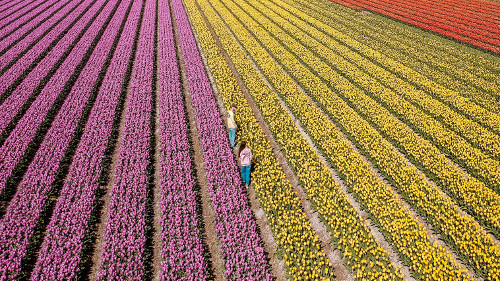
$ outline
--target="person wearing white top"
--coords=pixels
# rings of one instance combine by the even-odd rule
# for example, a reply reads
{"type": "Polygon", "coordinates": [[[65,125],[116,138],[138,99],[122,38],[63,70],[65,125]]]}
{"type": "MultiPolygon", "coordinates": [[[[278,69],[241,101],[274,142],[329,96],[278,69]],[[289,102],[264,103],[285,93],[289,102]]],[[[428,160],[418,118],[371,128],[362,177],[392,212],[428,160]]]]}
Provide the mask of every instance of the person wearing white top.
{"type": "Polygon", "coordinates": [[[227,120],[229,132],[229,138],[231,147],[233,148],[235,147],[236,131],[237,127],[236,123],[234,119],[234,112],[236,109],[236,105],[233,104],[230,109],[227,113],[227,120]]]}

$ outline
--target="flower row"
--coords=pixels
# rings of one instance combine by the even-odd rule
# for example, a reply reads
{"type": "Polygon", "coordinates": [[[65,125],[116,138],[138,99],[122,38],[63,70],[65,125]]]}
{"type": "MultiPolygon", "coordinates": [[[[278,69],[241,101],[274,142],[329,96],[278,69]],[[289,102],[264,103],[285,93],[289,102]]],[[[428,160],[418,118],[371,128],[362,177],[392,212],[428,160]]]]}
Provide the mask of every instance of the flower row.
{"type": "Polygon", "coordinates": [[[93,22],[82,39],[76,45],[70,54],[35,101],[2,148],[17,152],[22,155],[36,133],[40,123],[47,123],[44,119],[54,119],[50,128],[44,138],[34,156],[17,188],[17,192],[8,207],[4,216],[0,222],[0,231],[2,239],[0,251],[0,266],[2,273],[6,272],[11,276],[3,275],[7,278],[14,278],[20,273],[22,259],[28,254],[29,245],[36,238],[35,228],[44,215],[46,207],[49,203],[49,196],[67,148],[74,135],[86,104],[92,92],[93,83],[98,79],[99,72],[90,68],[85,81],[79,80],[68,94],[66,100],[60,100],[59,95],[65,96],[64,87],[87,53],[91,52],[94,48],[93,41],[101,36],[104,25],[114,8],[115,3],[106,4],[104,0],[98,3],[97,7],[89,17],[100,12],[93,22]],[[58,103],[62,103],[60,113],[55,112],[56,116],[46,116],[50,108],[58,103]],[[10,147],[11,143],[17,146],[10,147]]]}
{"type": "Polygon", "coordinates": [[[150,151],[153,132],[150,126],[152,115],[152,106],[154,75],[154,59],[156,4],[156,0],[145,0],[142,19],[133,68],[129,83],[129,88],[124,110],[122,135],[119,141],[118,161],[114,170],[114,182],[109,192],[109,204],[102,245],[102,252],[97,276],[97,280],[142,280],[145,275],[146,221],[146,205],[149,183],[150,172],[148,169],[151,159],[150,151]]]}
{"type": "MultiPolygon", "coordinates": [[[[380,247],[345,195],[332,177],[330,172],[300,133],[284,107],[258,71],[254,68],[253,63],[246,56],[245,51],[241,49],[214,13],[207,8],[208,4],[200,1],[200,5],[216,31],[218,37],[245,83],[256,104],[260,109],[276,140],[285,154],[288,162],[297,174],[312,204],[320,215],[321,219],[325,222],[334,242],[338,245],[346,260],[346,264],[359,277],[371,278],[384,276],[389,279],[401,279],[401,274],[387,258],[387,252],[380,247]],[[371,263],[372,267],[368,267],[360,261],[371,263]]],[[[233,33],[238,35],[239,39],[249,52],[268,62],[265,71],[274,72],[276,76],[283,76],[271,61],[266,58],[266,52],[258,46],[253,38],[246,33],[244,29],[233,29],[233,33]]],[[[225,10],[221,3],[216,1],[211,1],[211,5],[215,7],[224,20],[236,24],[229,11],[225,10]]],[[[288,85],[285,80],[282,85],[288,85]]]]}
{"type": "MultiPolygon", "coordinates": [[[[0,194],[4,191],[9,177],[11,176],[16,166],[22,158],[28,148],[29,144],[35,136],[40,125],[44,121],[52,106],[57,99],[74,70],[60,65],[58,69],[52,73],[47,73],[50,68],[65,54],[68,48],[71,48],[71,52],[80,53],[79,57],[82,58],[87,48],[83,49],[77,48],[85,44],[90,45],[93,37],[90,36],[87,42],[78,41],[76,44],[71,44],[82,30],[102,7],[102,2],[92,6],[80,20],[66,35],[62,41],[50,53],[45,59],[38,64],[23,81],[10,96],[0,106],[1,113],[0,117],[1,123],[1,127],[2,134],[13,118],[21,118],[8,137],[0,148],[0,154],[3,160],[0,171],[0,194]],[[30,97],[33,98],[34,90],[36,94],[33,102],[23,115],[24,111],[21,110],[30,97]],[[50,76],[50,80],[42,86],[40,83],[42,79],[46,79],[50,76]],[[59,77],[60,73],[64,74],[59,77]],[[55,85],[55,81],[59,82],[55,85]],[[44,76],[48,74],[47,78],[44,76]]],[[[99,30],[91,30],[91,35],[95,36],[99,30]]],[[[71,58],[66,61],[75,61],[71,58]]]]}
{"type": "MultiPolygon", "coordinates": [[[[37,17],[37,15],[41,13],[46,16],[51,14],[50,9],[49,12],[46,11],[59,1],[55,1],[37,0],[39,1],[34,1],[23,7],[9,11],[4,11],[0,16],[0,34],[9,34],[27,23],[27,22],[32,21],[37,22],[30,27],[36,26],[46,19],[45,17],[37,17]]],[[[56,7],[59,5],[55,5],[56,7]]],[[[3,35],[0,37],[4,37],[3,35]]]]}
{"type": "MultiPolygon", "coordinates": [[[[85,16],[72,27],[67,33],[33,69],[30,69],[30,65],[44,52],[45,48],[51,45],[54,38],[58,37],[66,28],[68,23],[64,21],[57,28],[53,28],[48,36],[43,38],[29,51],[25,54],[5,73],[1,77],[0,91],[3,95],[4,99],[0,106],[0,132],[4,134],[8,126],[18,114],[22,114],[22,110],[25,104],[33,94],[39,92],[43,86],[43,81],[51,77],[54,73],[53,69],[59,66],[60,60],[76,45],[78,36],[91,19],[95,10],[91,11],[87,11],[87,16],[85,16]],[[5,91],[26,72],[29,72],[17,86],[6,96],[5,91]]],[[[83,13],[93,1],[87,0],[77,12],[83,13]]],[[[14,55],[9,52],[15,49],[11,49],[4,55],[8,57],[14,55]]],[[[97,4],[93,6],[97,8],[97,4]]],[[[0,189],[1,194],[2,188],[0,189]]]]}
{"type": "Polygon", "coordinates": [[[495,23],[495,15],[490,15],[486,12],[478,24],[476,20],[472,20],[471,16],[464,16],[462,11],[455,11],[451,16],[442,7],[448,7],[448,4],[438,4],[434,3],[430,5],[425,1],[416,2],[414,1],[408,1],[405,6],[394,5],[401,4],[399,1],[389,2],[382,0],[377,0],[376,3],[360,0],[355,1],[362,1],[363,4],[368,5],[372,4],[385,10],[410,18],[451,31],[462,34],[469,37],[495,45],[499,45],[498,36],[498,24],[495,23]]]}
{"type": "MultiPolygon", "coordinates": [[[[479,67],[469,64],[464,60],[450,62],[451,55],[440,52],[435,48],[421,44],[420,40],[408,39],[404,34],[404,29],[394,31],[397,26],[389,22],[385,24],[372,22],[371,18],[354,21],[353,14],[341,10],[325,9],[319,11],[320,8],[308,7],[309,3],[299,3],[307,8],[302,10],[314,18],[336,30],[341,30],[346,35],[357,41],[365,44],[396,61],[403,62],[408,67],[417,71],[433,81],[460,94],[487,109],[496,113],[500,113],[500,106],[495,102],[494,91],[500,87],[492,81],[492,73],[488,72],[485,67],[479,67]]],[[[320,26],[313,21],[309,21],[300,15],[295,15],[320,29],[320,26]]]]}
{"type": "Polygon", "coordinates": [[[252,174],[253,187],[264,211],[276,242],[279,248],[275,251],[285,263],[288,275],[294,279],[306,272],[312,276],[328,279],[333,277],[329,262],[303,210],[297,196],[273,154],[272,149],[256,119],[225,59],[206,25],[202,16],[193,1],[186,1],[185,4],[201,45],[219,92],[227,109],[233,104],[238,105],[236,118],[239,130],[238,136],[247,142],[253,151],[256,169],[252,174]],[[312,254],[313,258],[301,260],[296,257],[306,256],[306,252],[312,254]]]}
{"type": "Polygon", "coordinates": [[[463,25],[459,28],[449,24],[440,23],[435,17],[428,18],[422,13],[417,12],[413,13],[415,9],[409,10],[402,9],[393,6],[382,1],[356,0],[331,0],[334,2],[342,5],[345,2],[357,5],[364,8],[369,9],[382,14],[417,26],[426,29],[430,30],[455,39],[496,53],[500,52],[500,43],[498,39],[491,38],[480,34],[483,29],[473,29],[463,25]]]}
{"type": "MultiPolygon", "coordinates": [[[[500,145],[500,138],[497,134],[500,120],[499,116],[484,109],[457,94],[443,87],[404,65],[391,59],[361,43],[357,42],[324,24],[318,23],[318,28],[311,28],[306,24],[300,26],[315,38],[320,38],[328,47],[323,46],[311,45],[307,41],[306,45],[321,55],[323,60],[327,60],[332,50],[345,58],[334,66],[344,73],[349,73],[348,77],[359,85],[376,94],[383,91],[378,85],[383,85],[391,90],[403,95],[410,104],[404,106],[416,106],[424,110],[429,115],[446,125],[470,142],[495,157],[499,157],[500,145]],[[416,86],[425,89],[431,94],[418,90],[416,86]],[[479,123],[492,130],[485,129],[479,123]],[[456,108],[459,113],[450,108],[456,108]],[[346,48],[344,44],[352,48],[346,48]],[[364,70],[360,72],[357,68],[364,70]]],[[[448,143],[442,146],[453,145],[448,143]]]]}
{"type": "MultiPolygon", "coordinates": [[[[44,52],[51,50],[61,37],[62,32],[78,21],[79,17],[85,13],[91,6],[94,1],[83,1],[79,3],[75,1],[73,1],[64,6],[53,16],[37,26],[35,20],[33,20],[22,28],[0,41],[0,53],[2,54],[0,58],[0,70],[5,71],[0,78],[4,81],[0,86],[0,94],[5,96],[5,91],[26,71],[30,68],[33,63],[40,59],[44,52]],[[35,25],[31,26],[31,22],[35,22],[35,25]],[[9,68],[5,69],[8,66],[13,63],[9,68]]],[[[46,66],[49,71],[51,67],[46,66]]],[[[70,40],[70,45],[73,41],[74,40],[70,40]]]]}
{"type": "Polygon", "coordinates": [[[500,85],[496,81],[497,75],[491,60],[487,60],[483,57],[467,52],[459,52],[455,49],[444,50],[439,46],[441,42],[413,31],[407,25],[399,25],[391,21],[386,21],[373,17],[360,17],[351,11],[343,9],[330,5],[324,3],[286,0],[276,2],[281,3],[300,5],[302,11],[315,19],[310,20],[295,12],[296,16],[327,32],[316,20],[327,25],[331,28],[341,31],[346,35],[373,48],[397,61],[401,62],[422,74],[433,81],[446,87],[494,112],[499,113],[500,108],[496,102],[495,97],[500,90],[500,85]]]}

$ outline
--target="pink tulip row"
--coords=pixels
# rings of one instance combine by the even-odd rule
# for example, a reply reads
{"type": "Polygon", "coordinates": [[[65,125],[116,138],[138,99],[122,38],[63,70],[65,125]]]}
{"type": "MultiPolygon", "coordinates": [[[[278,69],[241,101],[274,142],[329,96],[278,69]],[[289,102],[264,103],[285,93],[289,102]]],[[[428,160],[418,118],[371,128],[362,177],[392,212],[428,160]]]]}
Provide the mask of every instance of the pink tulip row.
{"type": "Polygon", "coordinates": [[[160,280],[207,280],[207,263],[204,257],[204,253],[199,226],[200,222],[196,200],[195,180],[193,176],[193,164],[190,157],[190,146],[188,138],[189,130],[186,123],[186,115],[180,81],[180,76],[177,61],[176,52],[169,5],[169,1],[159,1],[158,44],[158,80],[159,86],[158,93],[160,141],[159,153],[161,200],[160,199],[161,212],[160,231],[161,247],[160,280]]]}
{"type": "MultiPolygon", "coordinates": [[[[115,109],[118,103],[127,68],[127,60],[130,56],[135,37],[135,33],[141,8],[141,4],[136,1],[129,14],[129,19],[124,27],[122,35],[116,47],[115,53],[105,76],[74,157],[46,233],[31,280],[72,280],[77,277],[80,269],[81,259],[84,240],[89,228],[89,222],[96,198],[95,193],[99,185],[99,178],[102,171],[101,167],[111,133],[115,109]]],[[[93,53],[75,86],[80,85],[79,91],[90,91],[95,82],[93,79],[102,67],[131,2],[123,0],[93,53]]]]}
{"type": "Polygon", "coordinates": [[[179,39],[185,65],[191,98],[206,169],[207,185],[215,214],[214,219],[225,268],[226,279],[264,280],[271,279],[261,239],[257,233],[257,227],[242,187],[241,178],[228,141],[226,130],[222,122],[215,98],[197,46],[196,41],[181,0],[172,0],[179,35],[179,39]]]}
{"type": "MultiPolygon", "coordinates": [[[[72,50],[71,53],[57,70],[50,80],[24,115],[19,121],[16,127],[11,133],[3,145],[0,149],[0,158],[4,160],[0,164],[0,194],[4,190],[9,177],[25,152],[29,144],[35,135],[40,125],[46,117],[51,107],[63,89],[66,83],[91,44],[99,29],[95,29],[89,28],[83,37],[78,42],[72,50]]],[[[79,23],[73,27],[71,31],[67,34],[69,40],[61,40],[60,42],[43,61],[38,64],[35,68],[23,81],[9,97],[0,106],[0,131],[3,132],[10,121],[16,114],[45,76],[47,72],[61,56],[80,32],[82,28],[86,25],[101,8],[105,1],[99,0],[81,19],[79,23]]]]}
{"type": "Polygon", "coordinates": [[[110,200],[103,245],[103,249],[97,280],[140,280],[144,277],[145,263],[144,258],[146,238],[146,206],[148,182],[148,172],[150,141],[152,132],[149,126],[151,118],[152,106],[152,90],[153,79],[156,0],[146,0],[133,71],[130,79],[129,90],[126,106],[121,141],[121,145],[119,149],[118,160],[114,173],[115,181],[110,191],[110,200]]]}
{"type": "Polygon", "coordinates": [[[16,10],[2,18],[0,15],[0,34],[7,34],[16,28],[24,24],[29,20],[45,9],[56,3],[56,1],[50,0],[49,1],[45,0],[38,0],[32,2],[25,6],[21,8],[16,10]]]}
{"type": "MultiPolygon", "coordinates": [[[[28,247],[38,220],[48,200],[48,194],[51,190],[61,161],[76,129],[77,125],[99,75],[100,68],[94,68],[96,64],[101,66],[106,58],[97,54],[81,74],[63,104],[60,113],[55,118],[45,138],[41,144],[17,189],[17,193],[11,201],[3,218],[0,222],[0,279],[14,277],[20,272],[22,260],[27,253],[28,247]]],[[[24,138],[27,131],[35,132],[42,117],[40,113],[48,110],[64,86],[87,52],[92,51],[91,44],[94,39],[101,29],[113,10],[116,2],[108,2],[91,25],[84,37],[80,40],[71,53],[44,89],[38,98],[21,121],[11,137],[21,137],[14,142],[7,141],[3,147],[8,147],[14,143],[27,145],[31,138],[24,138]],[[18,127],[21,131],[17,132],[18,127]]]]}
{"type": "MultiPolygon", "coordinates": [[[[0,58],[0,69],[4,68],[10,64],[23,52],[45,33],[51,30],[48,34],[41,39],[25,56],[23,64],[17,64],[13,67],[9,68],[11,74],[8,76],[3,75],[2,78],[9,77],[10,82],[0,88],[0,93],[3,93],[7,87],[25,71],[28,67],[47,47],[51,46],[52,43],[71,22],[74,21],[77,14],[69,15],[70,10],[78,5],[78,1],[57,1],[59,2],[43,13],[0,41],[0,52],[4,54],[0,58]],[[42,19],[57,10],[61,9],[51,17],[44,20],[42,19]],[[66,16],[66,21],[55,26],[56,23],[66,16]]],[[[85,10],[80,8],[79,13],[85,10]]],[[[88,4],[82,7],[88,6],[88,4]]]]}
{"type": "Polygon", "coordinates": [[[26,5],[26,1],[20,0],[15,0],[11,1],[7,0],[8,1],[3,0],[5,1],[1,1],[2,4],[0,4],[0,17],[8,16],[13,11],[15,11],[21,8],[26,5]],[[10,2],[8,3],[3,3],[5,2],[10,2]]]}

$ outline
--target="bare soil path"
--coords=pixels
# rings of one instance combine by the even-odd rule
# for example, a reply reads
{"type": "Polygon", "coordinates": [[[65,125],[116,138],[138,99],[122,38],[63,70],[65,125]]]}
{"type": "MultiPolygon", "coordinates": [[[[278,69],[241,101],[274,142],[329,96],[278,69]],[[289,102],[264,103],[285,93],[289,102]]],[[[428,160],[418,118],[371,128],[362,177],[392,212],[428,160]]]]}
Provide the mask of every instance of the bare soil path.
{"type": "MultiPolygon", "coordinates": [[[[155,120],[155,143],[154,166],[154,183],[150,192],[152,192],[152,199],[153,219],[152,223],[153,231],[152,243],[153,253],[151,268],[151,275],[154,280],[159,280],[159,270],[161,259],[160,252],[161,254],[161,241],[160,237],[161,229],[160,223],[162,214],[160,202],[161,198],[160,162],[161,154],[160,148],[161,144],[160,131],[160,111],[158,95],[158,81],[157,79],[155,90],[153,93],[155,102],[155,120]]],[[[158,56],[158,52],[155,51],[155,55],[158,56]]],[[[157,72],[158,68],[156,67],[155,71],[157,72]]],[[[158,36],[155,36],[157,41],[158,36]]],[[[158,72],[155,76],[158,77],[158,72]]]]}

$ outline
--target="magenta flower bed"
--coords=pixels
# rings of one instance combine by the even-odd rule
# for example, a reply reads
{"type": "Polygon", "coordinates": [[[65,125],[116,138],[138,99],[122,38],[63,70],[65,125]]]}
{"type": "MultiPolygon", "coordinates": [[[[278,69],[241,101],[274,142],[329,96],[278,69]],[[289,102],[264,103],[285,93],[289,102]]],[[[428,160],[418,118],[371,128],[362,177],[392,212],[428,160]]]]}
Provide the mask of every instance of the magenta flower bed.
{"type": "MultiPolygon", "coordinates": [[[[131,10],[107,72],[91,113],[67,176],[53,214],[32,275],[32,280],[71,280],[77,277],[81,260],[84,237],[88,230],[90,217],[95,199],[95,192],[99,184],[98,180],[102,171],[101,166],[111,133],[115,109],[118,103],[127,68],[128,59],[131,53],[141,8],[141,3],[136,1],[131,10]]],[[[87,70],[89,77],[94,77],[102,67],[106,58],[105,54],[109,51],[131,1],[123,1],[103,35],[81,76],[82,87],[90,87],[95,83],[85,78],[87,70]]]]}
{"type": "Polygon", "coordinates": [[[207,179],[207,184],[215,215],[216,232],[221,245],[222,255],[224,262],[226,278],[232,280],[265,280],[273,278],[268,270],[268,265],[261,240],[257,233],[257,226],[254,220],[243,189],[239,172],[230,148],[225,127],[223,125],[215,99],[197,47],[196,42],[181,0],[173,0],[173,7],[179,35],[181,48],[185,64],[190,93],[204,159],[207,179]]]}
{"type": "MultiPolygon", "coordinates": [[[[90,95],[94,84],[99,74],[99,69],[93,69],[92,63],[104,63],[94,61],[89,64],[86,70],[72,89],[58,116],[57,116],[18,187],[17,191],[0,223],[0,278],[15,278],[19,272],[22,258],[26,255],[27,248],[38,219],[48,199],[47,194],[50,190],[64,153],[74,133],[81,114],[90,95]]],[[[38,96],[41,102],[31,108],[37,113],[45,111],[41,109],[49,108],[52,103],[45,103],[54,99],[61,92],[62,88],[90,46],[93,40],[107,19],[116,4],[110,1],[104,8],[90,27],[86,34],[78,44],[54,77],[55,81],[47,85],[45,95],[38,96]]],[[[33,130],[37,123],[27,114],[17,128],[33,130]]],[[[30,140],[21,138],[18,143],[25,144],[30,140]]],[[[23,130],[10,137],[23,136],[23,130]]],[[[6,147],[14,142],[7,142],[2,149],[6,147]]]]}
{"type": "Polygon", "coordinates": [[[186,115],[180,83],[180,76],[178,67],[169,5],[168,1],[159,1],[158,46],[158,80],[159,86],[158,97],[160,129],[160,176],[161,198],[160,202],[161,210],[161,230],[160,234],[161,246],[160,280],[207,280],[207,263],[204,257],[204,250],[202,245],[200,229],[198,228],[199,220],[196,201],[195,180],[193,176],[192,163],[189,150],[190,146],[188,138],[189,130],[186,123],[186,115]]]}
{"type": "Polygon", "coordinates": [[[148,180],[149,148],[151,133],[150,127],[153,73],[156,0],[147,0],[145,6],[134,66],[130,82],[130,87],[124,119],[123,134],[119,151],[119,158],[114,175],[115,181],[111,189],[108,216],[104,236],[103,249],[98,276],[97,280],[141,280],[144,275],[144,261],[146,221],[146,207],[148,180]]]}
{"type": "MultiPolygon", "coordinates": [[[[97,33],[107,17],[103,10],[101,12],[99,26],[93,25],[76,45],[70,54],[58,69],[22,118],[0,149],[0,157],[4,160],[0,165],[0,193],[2,193],[5,187],[8,178],[23,155],[29,144],[35,135],[40,125],[46,117],[51,107],[63,89],[66,83],[85,54],[97,33]]],[[[50,67],[44,68],[46,64],[41,62],[30,74],[17,89],[21,92],[19,96],[17,92],[12,93],[9,97],[0,107],[0,130],[2,133],[9,121],[6,120],[15,117],[14,112],[21,107],[39,82],[43,78],[50,67]]],[[[106,1],[100,0],[81,18],[81,26],[75,24],[73,32],[66,34],[69,36],[76,36],[81,30],[99,10],[99,9],[106,1]]],[[[64,44],[61,46],[56,46],[53,50],[55,54],[46,56],[46,60],[54,63],[54,58],[61,55],[66,50],[62,48],[69,46],[64,44]]],[[[112,12],[108,8],[107,13],[112,12]]]]}

